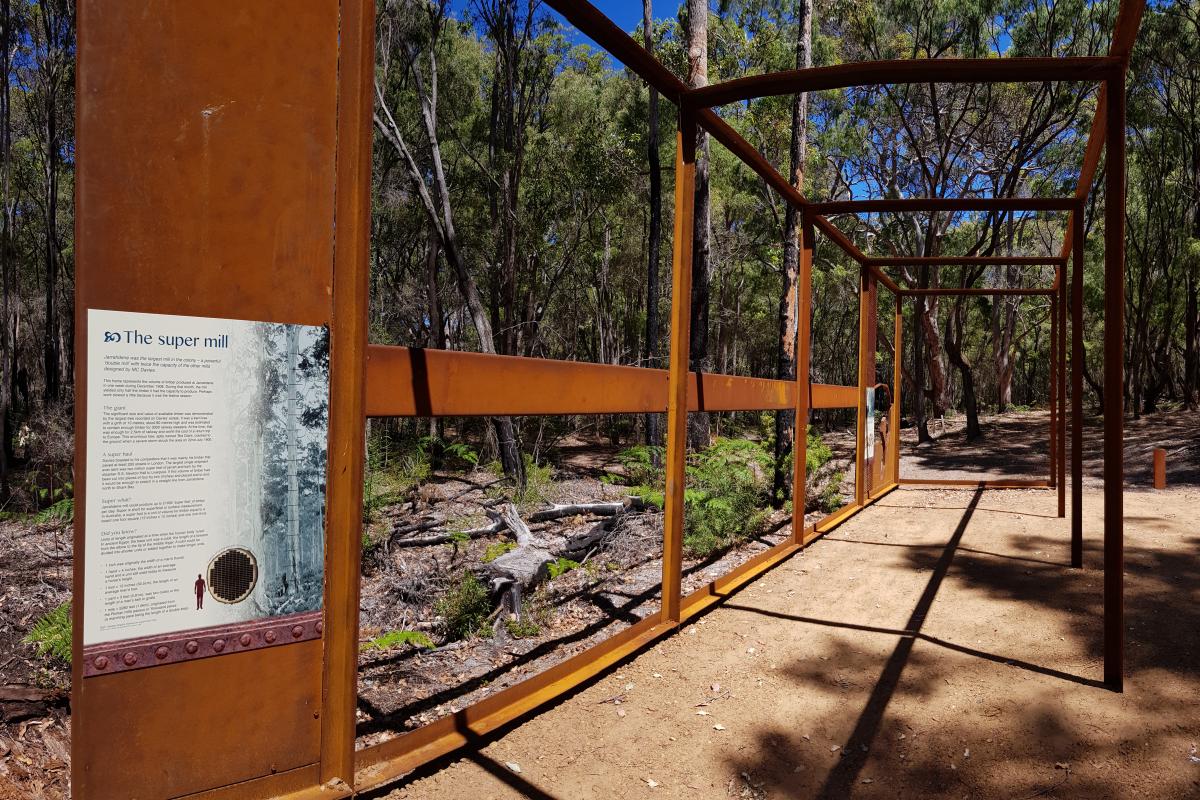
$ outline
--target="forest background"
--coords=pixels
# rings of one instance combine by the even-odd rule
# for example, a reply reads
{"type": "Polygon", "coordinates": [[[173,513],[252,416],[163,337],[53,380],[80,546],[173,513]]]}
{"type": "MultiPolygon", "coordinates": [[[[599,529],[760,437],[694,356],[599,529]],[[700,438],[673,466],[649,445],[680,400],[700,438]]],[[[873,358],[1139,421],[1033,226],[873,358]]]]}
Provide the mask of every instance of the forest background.
{"type": "MultiPolygon", "coordinates": [[[[676,110],[538,2],[530,0],[379,0],[378,9],[370,321],[373,342],[606,363],[662,366],[667,338],[676,110]]],[[[73,331],[74,6],[70,0],[0,0],[0,285],[0,491],[7,511],[36,511],[70,499],[73,331]]],[[[723,117],[811,198],[959,196],[1058,196],[1072,194],[1095,103],[1095,91],[1071,84],[883,86],[762,99],[719,109],[723,117]]],[[[635,38],[692,86],[793,67],[885,58],[1096,55],[1106,52],[1117,2],[1000,0],[692,0],[677,4],[619,3],[635,38]]],[[[1129,79],[1125,393],[1130,414],[1196,406],[1200,373],[1200,5],[1183,0],[1149,4],[1129,79]]],[[[694,369],[760,377],[793,377],[797,220],[783,200],[718,144],[702,140],[693,277],[691,359],[694,369]]],[[[979,414],[1048,402],[1049,299],[972,296],[908,303],[902,395],[905,421],[926,437],[929,420],[964,413],[967,436],[980,437],[979,414]]],[[[464,441],[518,482],[565,433],[590,433],[622,445],[660,442],[662,419],[652,417],[390,421],[373,426],[372,449],[445,449],[464,441]]],[[[872,255],[1043,255],[1059,251],[1065,214],[942,214],[838,216],[834,222],[872,255]]],[[[841,384],[855,382],[858,269],[836,246],[818,241],[814,273],[813,381],[841,384]]],[[[1086,212],[1085,407],[1100,402],[1102,193],[1094,193],[1086,212]]],[[[951,268],[896,273],[904,286],[1050,285],[1052,268],[951,268]]],[[[690,438],[697,451],[725,433],[770,439],[778,465],[786,460],[792,421],[783,413],[777,421],[751,415],[693,419],[690,438]]],[[[880,375],[891,375],[890,299],[880,309],[880,375]]],[[[829,413],[813,421],[821,429],[850,422],[829,413]]],[[[777,500],[787,492],[785,469],[774,486],[777,500]]]]}

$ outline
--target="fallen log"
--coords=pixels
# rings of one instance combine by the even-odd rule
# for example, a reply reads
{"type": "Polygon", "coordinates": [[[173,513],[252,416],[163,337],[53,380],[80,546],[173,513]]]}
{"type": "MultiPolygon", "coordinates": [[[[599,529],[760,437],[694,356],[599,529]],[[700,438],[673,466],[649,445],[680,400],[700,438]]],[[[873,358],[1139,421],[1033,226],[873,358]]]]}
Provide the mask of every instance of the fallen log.
{"type": "Polygon", "coordinates": [[[57,689],[42,689],[34,686],[21,684],[0,685],[0,722],[14,722],[47,716],[53,708],[67,707],[69,699],[68,691],[57,689]]]}
{"type": "Polygon", "coordinates": [[[548,567],[555,559],[551,552],[540,545],[520,516],[515,505],[507,502],[498,514],[490,512],[498,523],[502,523],[513,533],[517,542],[516,548],[500,556],[487,565],[493,576],[493,591],[498,591],[503,586],[516,582],[527,589],[532,587],[548,576],[548,567]]]}
{"type": "Polygon", "coordinates": [[[398,524],[393,527],[390,535],[393,537],[430,530],[445,522],[440,518],[435,517],[423,520],[419,522],[402,525],[398,524]]]}
{"type": "Polygon", "coordinates": [[[591,515],[602,516],[615,516],[630,510],[640,510],[645,502],[639,497],[630,496],[621,501],[608,501],[589,503],[555,504],[548,508],[539,510],[531,514],[529,518],[531,522],[536,522],[573,516],[591,515]]]}
{"type": "Polygon", "coordinates": [[[621,501],[569,504],[555,504],[548,508],[539,510],[531,514],[529,518],[531,522],[537,522],[566,517],[586,515],[612,516],[622,512],[625,507],[621,501]]]}
{"type": "Polygon", "coordinates": [[[400,538],[394,539],[389,546],[396,547],[416,547],[443,544],[461,540],[465,537],[471,539],[502,533],[507,527],[505,523],[501,521],[484,527],[465,531],[448,533],[422,537],[400,538]]]}

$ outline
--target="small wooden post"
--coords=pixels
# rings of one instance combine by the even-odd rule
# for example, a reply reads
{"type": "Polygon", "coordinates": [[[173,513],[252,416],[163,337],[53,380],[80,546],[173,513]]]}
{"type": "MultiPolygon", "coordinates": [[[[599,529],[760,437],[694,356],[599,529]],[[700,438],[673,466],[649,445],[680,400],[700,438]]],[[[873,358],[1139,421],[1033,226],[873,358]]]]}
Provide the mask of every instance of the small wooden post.
{"type": "Polygon", "coordinates": [[[1163,448],[1155,448],[1153,452],[1153,474],[1154,488],[1158,490],[1166,489],[1166,450],[1163,448]]]}

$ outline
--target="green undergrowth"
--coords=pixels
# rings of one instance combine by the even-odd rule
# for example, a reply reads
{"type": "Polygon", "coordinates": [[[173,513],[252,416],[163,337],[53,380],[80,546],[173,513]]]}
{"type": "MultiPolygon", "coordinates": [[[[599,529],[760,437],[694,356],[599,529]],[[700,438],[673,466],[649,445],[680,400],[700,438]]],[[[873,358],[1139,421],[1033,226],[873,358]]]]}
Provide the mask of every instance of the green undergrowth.
{"type": "Polygon", "coordinates": [[[437,600],[434,607],[435,613],[443,618],[443,625],[449,638],[455,640],[466,639],[480,634],[485,630],[492,608],[487,588],[472,572],[464,571],[448,591],[437,600]]]}
{"type": "Polygon", "coordinates": [[[430,479],[435,469],[463,472],[467,472],[478,466],[479,453],[468,445],[431,436],[398,441],[374,429],[368,437],[363,486],[364,520],[369,521],[375,518],[380,509],[405,501],[417,487],[430,479]]]}
{"type": "Polygon", "coordinates": [[[481,559],[485,563],[490,563],[506,553],[510,552],[516,548],[516,543],[506,541],[502,541],[488,545],[481,559]]]}
{"type": "MultiPolygon", "coordinates": [[[[538,464],[529,454],[523,454],[526,481],[524,487],[513,486],[508,480],[502,485],[497,485],[488,489],[485,495],[492,499],[510,499],[523,512],[530,511],[540,507],[548,502],[555,484],[553,477],[553,467],[549,464],[538,464]]],[[[492,461],[485,467],[498,478],[504,478],[504,471],[499,461],[492,461]]]]}
{"type": "MultiPolygon", "coordinates": [[[[690,556],[702,558],[760,533],[769,515],[771,483],[774,470],[773,420],[765,416],[758,429],[749,432],[755,438],[719,438],[709,447],[689,455],[686,467],[687,485],[685,492],[684,547],[690,556]]],[[[664,448],[641,445],[623,450],[618,456],[624,475],[606,475],[606,482],[626,484],[628,493],[659,509],[664,506],[664,448]]],[[[810,425],[807,432],[806,466],[808,476],[817,475],[833,457],[832,451],[810,425]]],[[[826,512],[841,507],[843,500],[839,490],[844,474],[835,471],[814,503],[826,512]]],[[[792,457],[790,452],[781,466],[785,471],[791,471],[792,457]]]]}
{"type": "Polygon", "coordinates": [[[70,601],[65,601],[39,619],[23,640],[25,643],[34,645],[38,656],[49,661],[57,661],[67,665],[71,664],[72,644],[72,623],[70,601]]]}
{"type": "Polygon", "coordinates": [[[559,557],[555,561],[550,563],[548,567],[549,578],[553,580],[570,571],[580,568],[580,563],[566,558],[559,557]]]}
{"type": "Polygon", "coordinates": [[[364,652],[389,650],[400,646],[407,645],[417,648],[434,649],[436,645],[428,635],[420,631],[402,630],[395,630],[386,632],[362,644],[359,649],[364,652]]]}

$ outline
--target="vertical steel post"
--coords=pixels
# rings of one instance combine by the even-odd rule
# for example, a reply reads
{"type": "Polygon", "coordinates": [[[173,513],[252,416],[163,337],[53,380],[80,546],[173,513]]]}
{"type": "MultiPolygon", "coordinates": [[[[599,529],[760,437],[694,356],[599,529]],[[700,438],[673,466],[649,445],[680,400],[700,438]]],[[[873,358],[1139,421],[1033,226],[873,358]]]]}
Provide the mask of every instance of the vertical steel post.
{"type": "MultiPolygon", "coordinates": [[[[1057,465],[1059,458],[1057,394],[1057,388],[1058,354],[1057,350],[1058,334],[1058,316],[1059,296],[1057,292],[1051,298],[1051,332],[1050,336],[1049,381],[1050,426],[1049,445],[1049,477],[1051,489],[1057,487],[1057,465]]],[[[1062,269],[1057,268],[1055,284],[1056,288],[1061,278],[1062,269]]]]}
{"type": "Polygon", "coordinates": [[[697,128],[695,118],[691,113],[681,109],[677,135],[675,203],[672,272],[672,298],[668,386],[666,471],[665,480],[661,618],[663,622],[678,622],[680,615],[685,476],[687,433],[692,256],[697,128]]]}
{"type": "MultiPolygon", "coordinates": [[[[1067,346],[1066,342],[1067,320],[1067,299],[1066,282],[1068,277],[1066,265],[1058,267],[1058,352],[1057,368],[1058,386],[1057,390],[1058,408],[1057,412],[1058,426],[1057,438],[1058,444],[1057,474],[1058,496],[1058,517],[1066,517],[1066,456],[1067,450],[1066,427],[1066,398],[1067,346]]],[[[1077,213],[1082,214],[1082,208],[1077,213]]]]}
{"type": "Polygon", "coordinates": [[[893,340],[894,344],[892,402],[889,433],[891,439],[889,446],[891,465],[891,482],[898,483],[900,478],[900,434],[902,389],[903,321],[903,296],[895,293],[894,330],[893,340]]]}
{"type": "Polygon", "coordinates": [[[866,502],[868,491],[868,468],[866,462],[866,389],[875,384],[874,375],[876,300],[876,281],[873,274],[864,265],[860,269],[858,367],[857,394],[858,392],[855,475],[855,504],[861,506],[866,502]]]}
{"type": "Polygon", "coordinates": [[[338,142],[333,294],[335,333],[331,338],[332,377],[329,428],[328,494],[325,615],[320,774],[322,784],[338,778],[353,787],[356,726],[363,468],[365,457],[365,368],[367,339],[372,137],[371,115],[374,99],[374,4],[369,0],[352,0],[341,4],[338,103],[338,142]]]}
{"type": "Polygon", "coordinates": [[[793,481],[792,538],[795,543],[803,545],[805,533],[804,523],[807,488],[806,462],[807,458],[807,430],[811,407],[810,355],[811,333],[811,278],[815,231],[812,224],[812,215],[807,211],[801,209],[802,219],[798,252],[797,307],[797,331],[795,375],[796,387],[796,397],[793,432],[793,481]]]}
{"type": "Polygon", "coordinates": [[[1126,122],[1125,68],[1122,64],[1106,82],[1105,258],[1104,385],[1104,456],[1103,463],[1104,497],[1104,678],[1107,685],[1118,692],[1123,688],[1124,631],[1123,626],[1123,507],[1124,303],[1125,132],[1126,122]]]}
{"type": "Polygon", "coordinates": [[[1082,568],[1083,524],[1082,466],[1083,452],[1083,413],[1082,409],[1084,346],[1083,280],[1085,241],[1085,236],[1083,215],[1081,210],[1072,216],[1073,222],[1072,240],[1071,311],[1072,344],[1071,353],[1071,470],[1072,476],[1071,499],[1071,563],[1074,568],[1082,568]]]}

